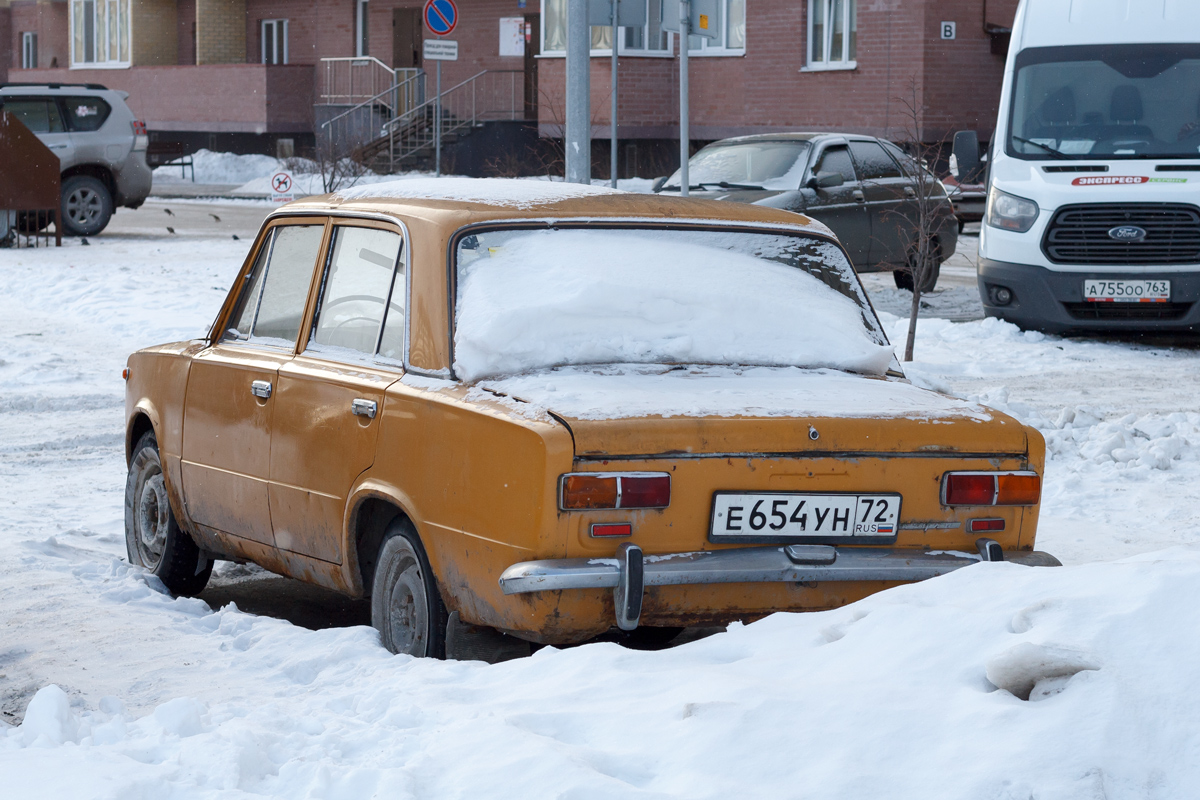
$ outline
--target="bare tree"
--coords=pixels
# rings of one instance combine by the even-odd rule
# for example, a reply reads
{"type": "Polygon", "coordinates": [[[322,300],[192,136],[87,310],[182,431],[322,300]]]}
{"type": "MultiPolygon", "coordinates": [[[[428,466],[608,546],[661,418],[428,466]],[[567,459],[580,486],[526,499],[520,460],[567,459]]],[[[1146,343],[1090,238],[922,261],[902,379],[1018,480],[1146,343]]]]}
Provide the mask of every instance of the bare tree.
{"type": "Polygon", "coordinates": [[[906,142],[911,161],[908,168],[914,178],[913,195],[908,197],[905,209],[899,213],[913,234],[905,266],[898,271],[896,283],[900,288],[911,288],[912,295],[904,361],[912,361],[922,293],[932,292],[939,277],[942,255],[937,236],[945,218],[947,202],[942,186],[930,170],[930,164],[936,164],[945,144],[945,138],[935,142],[927,141],[924,128],[925,106],[920,100],[915,76],[910,79],[907,93],[897,98],[901,108],[900,140],[906,142]]]}

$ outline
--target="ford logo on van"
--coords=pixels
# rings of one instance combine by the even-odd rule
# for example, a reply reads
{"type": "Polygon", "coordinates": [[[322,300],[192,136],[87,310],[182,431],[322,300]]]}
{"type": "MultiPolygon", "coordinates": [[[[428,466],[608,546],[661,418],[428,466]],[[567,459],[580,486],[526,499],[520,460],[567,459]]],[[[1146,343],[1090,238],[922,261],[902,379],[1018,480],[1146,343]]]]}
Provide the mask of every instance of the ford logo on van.
{"type": "Polygon", "coordinates": [[[1139,242],[1145,239],[1147,235],[1147,231],[1140,227],[1132,225],[1116,226],[1107,232],[1110,238],[1122,242],[1139,242]]]}

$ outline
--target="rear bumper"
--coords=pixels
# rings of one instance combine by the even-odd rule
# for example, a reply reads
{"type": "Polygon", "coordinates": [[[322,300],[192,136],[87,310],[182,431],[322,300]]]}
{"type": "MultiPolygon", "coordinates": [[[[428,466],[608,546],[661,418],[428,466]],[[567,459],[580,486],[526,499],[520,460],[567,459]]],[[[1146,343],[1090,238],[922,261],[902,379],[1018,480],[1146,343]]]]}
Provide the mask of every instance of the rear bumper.
{"type": "Polygon", "coordinates": [[[985,314],[1014,323],[1023,328],[1056,333],[1096,331],[1200,331],[1200,272],[1157,272],[1139,269],[1101,269],[1085,272],[1059,272],[1040,266],[1003,262],[981,257],[978,269],[978,285],[985,314]],[[1084,303],[1083,288],[1085,279],[1144,279],[1167,280],[1171,282],[1171,304],[1144,303],[1138,304],[1084,303]],[[1013,299],[1008,305],[997,304],[995,292],[1000,286],[1010,289],[1013,299]]]}
{"type": "MultiPolygon", "coordinates": [[[[730,583],[801,583],[835,581],[913,582],[936,577],[983,560],[983,555],[882,548],[848,547],[842,548],[819,545],[795,545],[788,547],[755,547],[642,557],[640,548],[636,558],[640,561],[643,587],[667,587],[671,585],[730,583]]],[[[629,550],[611,559],[552,559],[514,564],[500,576],[500,588],[508,595],[568,589],[618,589],[628,568],[629,550]]],[[[1004,552],[1004,560],[1035,566],[1058,566],[1058,561],[1050,554],[1035,552],[1004,552]]]]}

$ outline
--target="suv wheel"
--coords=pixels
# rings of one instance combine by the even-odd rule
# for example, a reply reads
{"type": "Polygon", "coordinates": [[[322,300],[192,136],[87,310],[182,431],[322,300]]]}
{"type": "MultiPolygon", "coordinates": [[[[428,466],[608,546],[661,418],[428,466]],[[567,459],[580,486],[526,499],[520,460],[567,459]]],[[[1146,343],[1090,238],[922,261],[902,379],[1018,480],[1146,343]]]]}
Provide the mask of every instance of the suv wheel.
{"type": "Polygon", "coordinates": [[[106,186],[99,180],[93,177],[84,175],[75,175],[63,182],[61,210],[64,234],[76,236],[89,236],[98,234],[106,227],[113,213],[113,200],[106,186]]]}

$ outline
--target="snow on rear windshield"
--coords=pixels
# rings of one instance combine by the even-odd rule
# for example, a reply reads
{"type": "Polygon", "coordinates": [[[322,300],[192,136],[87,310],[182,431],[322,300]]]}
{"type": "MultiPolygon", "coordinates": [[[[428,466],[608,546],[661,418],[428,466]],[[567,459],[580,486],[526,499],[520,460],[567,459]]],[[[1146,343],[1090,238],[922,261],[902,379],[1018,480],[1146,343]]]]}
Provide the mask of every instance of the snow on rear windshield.
{"type": "Polygon", "coordinates": [[[454,365],[457,376],[466,381],[557,366],[614,363],[674,363],[825,367],[870,374],[885,374],[894,355],[848,261],[836,245],[808,236],[730,231],[566,228],[545,230],[509,229],[467,235],[459,241],[454,365]]]}

